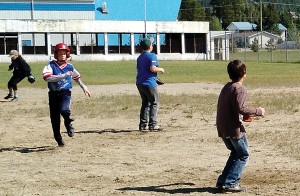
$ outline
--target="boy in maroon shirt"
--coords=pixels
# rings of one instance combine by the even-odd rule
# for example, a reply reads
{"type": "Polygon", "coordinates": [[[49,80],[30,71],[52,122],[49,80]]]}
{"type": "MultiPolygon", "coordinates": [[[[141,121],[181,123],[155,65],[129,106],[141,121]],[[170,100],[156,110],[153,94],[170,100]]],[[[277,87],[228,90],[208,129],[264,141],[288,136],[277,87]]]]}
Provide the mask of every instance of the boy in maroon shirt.
{"type": "Polygon", "coordinates": [[[216,123],[217,127],[218,135],[224,142],[227,149],[231,151],[230,155],[224,168],[221,175],[218,177],[216,186],[224,192],[237,192],[246,191],[246,187],[241,187],[238,182],[240,179],[244,168],[248,160],[249,154],[248,143],[245,129],[242,123],[243,116],[263,116],[265,113],[265,109],[260,107],[254,108],[246,106],[247,91],[243,84],[243,82],[246,77],[246,66],[241,60],[235,60],[228,63],[227,70],[229,76],[232,81],[227,83],[222,89],[218,99],[216,123]]]}

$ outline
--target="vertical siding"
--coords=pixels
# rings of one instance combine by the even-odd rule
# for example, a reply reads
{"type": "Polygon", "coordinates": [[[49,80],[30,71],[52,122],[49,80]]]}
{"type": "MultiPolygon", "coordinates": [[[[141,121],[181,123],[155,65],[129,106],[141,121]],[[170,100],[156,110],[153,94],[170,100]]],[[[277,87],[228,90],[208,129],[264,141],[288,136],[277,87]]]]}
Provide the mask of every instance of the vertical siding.
{"type": "Polygon", "coordinates": [[[61,19],[66,20],[94,20],[95,18],[95,12],[77,11],[76,12],[72,11],[35,11],[34,14],[34,19],[50,19],[57,20],[61,19]]]}
{"type": "MultiPolygon", "coordinates": [[[[34,11],[33,15],[33,19],[42,19],[47,20],[45,19],[52,20],[94,20],[95,18],[95,12],[77,11],[76,12],[72,11],[34,11]]],[[[9,20],[15,19],[19,19],[23,20],[27,19],[28,20],[32,19],[31,12],[32,11],[17,11],[7,10],[3,10],[1,11],[0,12],[0,19],[11,19],[9,20]]]]}
{"type": "MultiPolygon", "coordinates": [[[[68,3],[75,4],[84,3],[88,3],[90,4],[96,2],[93,0],[71,0],[73,1],[69,0],[33,0],[34,3],[59,3],[57,4],[62,3],[68,3]]],[[[10,1],[6,0],[0,0],[0,3],[8,3],[6,2],[13,3],[30,3],[33,1],[31,0],[8,0],[10,1]]]]}
{"type": "Polygon", "coordinates": [[[0,19],[6,19],[10,20],[17,19],[31,19],[31,11],[21,11],[5,10],[0,10],[0,19]]]}

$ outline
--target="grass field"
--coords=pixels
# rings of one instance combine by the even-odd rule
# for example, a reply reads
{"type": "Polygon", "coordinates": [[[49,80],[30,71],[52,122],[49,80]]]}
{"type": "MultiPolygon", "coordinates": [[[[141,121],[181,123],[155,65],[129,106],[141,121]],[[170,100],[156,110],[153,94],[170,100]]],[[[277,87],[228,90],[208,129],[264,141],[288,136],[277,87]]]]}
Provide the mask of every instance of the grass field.
{"type": "MultiPolygon", "coordinates": [[[[166,73],[163,75],[159,75],[160,78],[169,83],[184,83],[207,82],[218,82],[225,83],[228,79],[226,68],[228,62],[224,61],[160,61],[160,66],[166,69],[166,73]]],[[[93,62],[76,62],[72,61],[78,71],[81,73],[83,81],[87,84],[94,84],[92,85],[102,84],[135,83],[136,70],[134,61],[93,62]]],[[[254,87],[263,86],[287,86],[291,87],[299,84],[300,67],[300,63],[268,63],[246,62],[247,68],[247,76],[246,84],[254,87]]],[[[46,63],[38,63],[31,63],[32,73],[37,79],[35,84],[31,84],[27,82],[22,82],[19,86],[29,86],[39,88],[44,88],[46,85],[42,78],[42,71],[46,63]]],[[[11,73],[7,71],[9,64],[0,63],[0,88],[6,88],[7,82],[11,76],[11,73]]]]}
{"type": "Polygon", "coordinates": [[[283,63],[290,62],[299,62],[300,60],[300,50],[295,50],[297,49],[291,50],[276,50],[272,52],[269,52],[265,49],[256,53],[248,49],[247,50],[241,49],[240,52],[232,53],[230,53],[230,59],[240,59],[244,61],[261,62],[270,62],[268,63],[277,62],[283,63]]]}

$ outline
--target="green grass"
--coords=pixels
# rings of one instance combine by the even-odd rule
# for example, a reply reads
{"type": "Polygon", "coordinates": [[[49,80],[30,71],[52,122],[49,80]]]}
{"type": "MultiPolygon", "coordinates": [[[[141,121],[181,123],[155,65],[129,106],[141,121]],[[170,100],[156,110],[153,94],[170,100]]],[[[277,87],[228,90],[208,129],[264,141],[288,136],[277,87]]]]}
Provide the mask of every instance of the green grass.
{"type": "MultiPolygon", "coordinates": [[[[228,62],[224,61],[160,61],[160,66],[165,69],[165,74],[160,74],[159,77],[164,81],[168,83],[189,83],[202,82],[223,83],[229,80],[226,69],[228,62]]],[[[85,83],[90,85],[122,83],[134,83],[136,75],[136,65],[135,61],[120,61],[98,62],[76,62],[72,61],[77,70],[81,73],[82,79],[85,83]]],[[[246,62],[247,68],[247,78],[244,84],[256,87],[261,86],[294,86],[299,84],[300,64],[296,63],[266,63],[246,62]]],[[[46,63],[30,63],[32,70],[32,74],[37,78],[36,83],[32,84],[26,81],[21,82],[19,86],[29,86],[39,88],[46,88],[46,83],[42,78],[42,71],[46,63]]],[[[0,63],[0,88],[6,88],[7,82],[13,73],[7,71],[9,63],[0,63]]]]}
{"type": "Polygon", "coordinates": [[[242,48],[240,52],[232,53],[230,53],[230,59],[240,59],[244,61],[251,62],[279,62],[283,63],[288,62],[299,62],[300,60],[300,50],[287,50],[289,51],[283,50],[278,50],[271,52],[269,52],[264,49],[262,51],[256,52],[256,53],[250,50],[251,51],[244,51],[242,48]]]}

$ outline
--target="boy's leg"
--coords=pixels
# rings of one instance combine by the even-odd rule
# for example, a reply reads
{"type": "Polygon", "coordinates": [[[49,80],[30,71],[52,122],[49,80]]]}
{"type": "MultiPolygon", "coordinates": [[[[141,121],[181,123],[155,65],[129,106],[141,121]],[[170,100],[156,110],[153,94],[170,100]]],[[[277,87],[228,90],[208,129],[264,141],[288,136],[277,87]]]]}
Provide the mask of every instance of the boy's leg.
{"type": "Polygon", "coordinates": [[[141,98],[142,99],[142,103],[140,111],[140,115],[139,130],[146,130],[147,122],[148,124],[149,112],[149,103],[147,95],[148,87],[143,86],[141,85],[137,85],[138,90],[141,98]]]}
{"type": "Polygon", "coordinates": [[[6,99],[13,98],[13,86],[15,86],[14,82],[16,78],[15,76],[12,76],[8,82],[7,86],[9,91],[8,95],[3,98],[6,99]]]}
{"type": "Polygon", "coordinates": [[[17,84],[22,81],[25,77],[26,76],[13,76],[10,81],[11,82],[10,84],[14,92],[13,98],[12,101],[17,101],[18,99],[17,89],[18,90],[17,84]]]}
{"type": "Polygon", "coordinates": [[[63,91],[61,97],[62,95],[61,99],[62,99],[60,107],[60,112],[64,119],[64,124],[66,128],[68,136],[71,137],[75,136],[74,135],[74,129],[72,125],[72,122],[75,120],[70,118],[71,114],[70,106],[71,102],[71,91],[63,91]]]}
{"type": "Polygon", "coordinates": [[[64,144],[60,131],[60,118],[59,101],[60,103],[59,96],[54,92],[49,92],[49,102],[50,116],[53,133],[55,139],[59,146],[63,146],[64,144]]]}
{"type": "Polygon", "coordinates": [[[159,97],[158,88],[156,87],[154,88],[149,88],[148,94],[147,94],[149,102],[150,102],[149,119],[149,130],[154,129],[154,128],[157,124],[157,115],[159,104],[159,97]]]}
{"type": "Polygon", "coordinates": [[[222,188],[224,186],[226,177],[227,177],[233,164],[235,160],[236,154],[234,148],[231,143],[230,139],[226,138],[222,138],[223,141],[228,150],[230,150],[231,151],[230,156],[229,156],[224,168],[220,176],[218,177],[216,186],[219,188],[222,188]]]}
{"type": "Polygon", "coordinates": [[[227,175],[224,183],[225,187],[234,187],[238,186],[238,182],[242,175],[242,173],[245,167],[248,160],[249,156],[248,142],[246,136],[241,137],[243,138],[237,139],[230,139],[231,142],[230,147],[234,147],[229,158],[230,159],[232,159],[231,164],[232,164],[230,169],[228,175],[227,175]]]}

